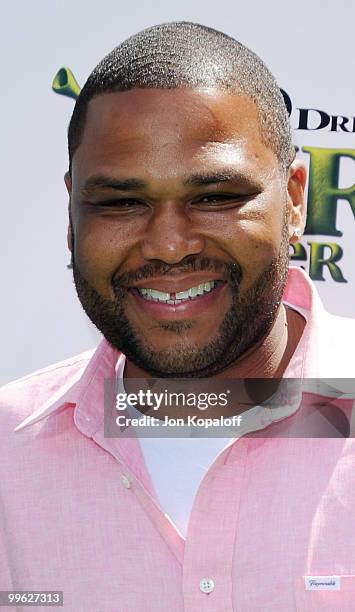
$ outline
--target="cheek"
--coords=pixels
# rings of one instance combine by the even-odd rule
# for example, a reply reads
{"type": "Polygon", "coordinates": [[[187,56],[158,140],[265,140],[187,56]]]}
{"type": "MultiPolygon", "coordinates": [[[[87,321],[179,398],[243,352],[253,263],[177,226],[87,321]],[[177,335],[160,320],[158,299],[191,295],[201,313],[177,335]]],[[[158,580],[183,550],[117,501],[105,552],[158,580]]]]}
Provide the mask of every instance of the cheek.
{"type": "Polygon", "coordinates": [[[241,218],[231,219],[223,225],[214,221],[214,229],[215,235],[219,235],[219,243],[225,252],[247,269],[256,265],[265,267],[267,263],[278,255],[280,249],[282,237],[282,223],[278,220],[265,215],[255,215],[249,214],[241,218]]]}
{"type": "Polygon", "coordinates": [[[219,245],[228,256],[239,263],[243,271],[243,285],[246,290],[279,255],[282,239],[284,219],[279,199],[264,198],[236,210],[229,217],[224,219],[216,217],[213,223],[213,230],[219,237],[219,245]]]}
{"type": "Polygon", "coordinates": [[[233,243],[234,249],[233,251],[235,259],[238,260],[242,268],[244,276],[242,285],[246,291],[260,276],[278,256],[280,247],[279,235],[275,236],[270,230],[270,226],[261,222],[257,223],[245,222],[240,224],[235,234],[233,243]]]}
{"type": "Polygon", "coordinates": [[[82,274],[91,285],[104,297],[112,298],[111,281],[112,277],[119,267],[124,259],[127,246],[124,234],[115,230],[112,224],[96,219],[95,222],[81,219],[76,226],[74,245],[74,254],[76,263],[82,274]]]}
{"type": "Polygon", "coordinates": [[[251,258],[254,263],[259,262],[262,268],[266,267],[268,263],[278,256],[283,238],[284,214],[284,209],[282,203],[282,194],[276,189],[263,195],[257,202],[255,207],[251,207],[245,216],[238,225],[238,236],[241,243],[242,241],[248,258],[251,258]]]}

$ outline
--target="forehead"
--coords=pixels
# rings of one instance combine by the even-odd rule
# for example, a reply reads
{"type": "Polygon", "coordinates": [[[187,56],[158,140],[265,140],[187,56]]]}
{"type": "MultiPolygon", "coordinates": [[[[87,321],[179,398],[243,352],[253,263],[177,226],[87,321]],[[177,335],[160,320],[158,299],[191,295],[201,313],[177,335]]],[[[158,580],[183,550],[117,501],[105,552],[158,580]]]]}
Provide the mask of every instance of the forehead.
{"type": "Polygon", "coordinates": [[[237,162],[249,165],[276,162],[275,154],[263,143],[257,106],[251,99],[244,96],[214,89],[193,90],[188,88],[166,89],[143,89],[137,88],[128,91],[102,94],[91,100],[88,105],[85,125],[80,145],[74,155],[73,166],[88,171],[100,169],[111,170],[119,164],[121,168],[142,162],[147,172],[150,166],[162,169],[172,164],[178,169],[179,164],[199,162],[233,163],[237,162]]]}

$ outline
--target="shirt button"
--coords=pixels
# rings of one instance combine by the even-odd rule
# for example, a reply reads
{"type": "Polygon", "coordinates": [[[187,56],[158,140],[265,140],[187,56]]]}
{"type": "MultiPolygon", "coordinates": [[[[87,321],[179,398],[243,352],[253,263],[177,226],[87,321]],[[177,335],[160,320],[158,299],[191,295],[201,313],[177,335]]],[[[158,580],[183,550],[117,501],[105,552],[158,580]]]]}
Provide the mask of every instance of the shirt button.
{"type": "Polygon", "coordinates": [[[200,581],[200,588],[201,592],[206,593],[206,594],[211,593],[214,589],[214,581],[210,578],[202,578],[200,581]]]}
{"type": "Polygon", "coordinates": [[[131,483],[127,476],[123,474],[122,476],[121,474],[121,482],[124,487],[128,489],[131,487],[131,483]]]}

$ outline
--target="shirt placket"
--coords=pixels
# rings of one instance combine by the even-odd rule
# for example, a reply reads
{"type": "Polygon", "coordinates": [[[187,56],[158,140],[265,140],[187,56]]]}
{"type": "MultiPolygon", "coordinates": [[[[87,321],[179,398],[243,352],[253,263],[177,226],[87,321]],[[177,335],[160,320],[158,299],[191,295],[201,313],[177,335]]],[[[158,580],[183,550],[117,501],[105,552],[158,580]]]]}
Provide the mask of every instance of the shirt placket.
{"type": "Polygon", "coordinates": [[[183,570],[183,589],[185,612],[230,612],[234,611],[233,602],[239,598],[233,576],[234,554],[238,532],[238,521],[240,500],[244,481],[249,438],[241,438],[222,452],[208,471],[201,483],[192,508],[185,547],[183,570]],[[228,460],[233,454],[233,461],[228,460]]]}
{"type": "Polygon", "coordinates": [[[103,432],[99,431],[93,437],[94,441],[111,454],[117,460],[119,467],[119,476],[121,484],[127,491],[127,494],[134,495],[137,500],[156,527],[157,531],[163,539],[180,564],[183,565],[184,545],[185,540],[167,515],[161,508],[158,500],[155,495],[139,446],[139,441],[135,438],[128,438],[124,439],[124,445],[116,439],[104,437],[103,432]],[[135,461],[131,462],[133,457],[135,457],[135,461]]]}

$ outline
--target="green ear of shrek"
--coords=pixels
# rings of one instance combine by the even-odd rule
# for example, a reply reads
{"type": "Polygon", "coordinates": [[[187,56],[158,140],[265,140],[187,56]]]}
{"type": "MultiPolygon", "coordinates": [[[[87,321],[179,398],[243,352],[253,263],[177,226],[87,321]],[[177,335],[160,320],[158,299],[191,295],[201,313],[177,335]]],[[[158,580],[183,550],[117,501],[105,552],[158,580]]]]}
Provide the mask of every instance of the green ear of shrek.
{"type": "Polygon", "coordinates": [[[69,97],[75,100],[78,98],[80,91],[80,87],[77,82],[71,70],[66,67],[62,67],[57,73],[54,78],[52,84],[52,88],[55,93],[69,97]]]}

